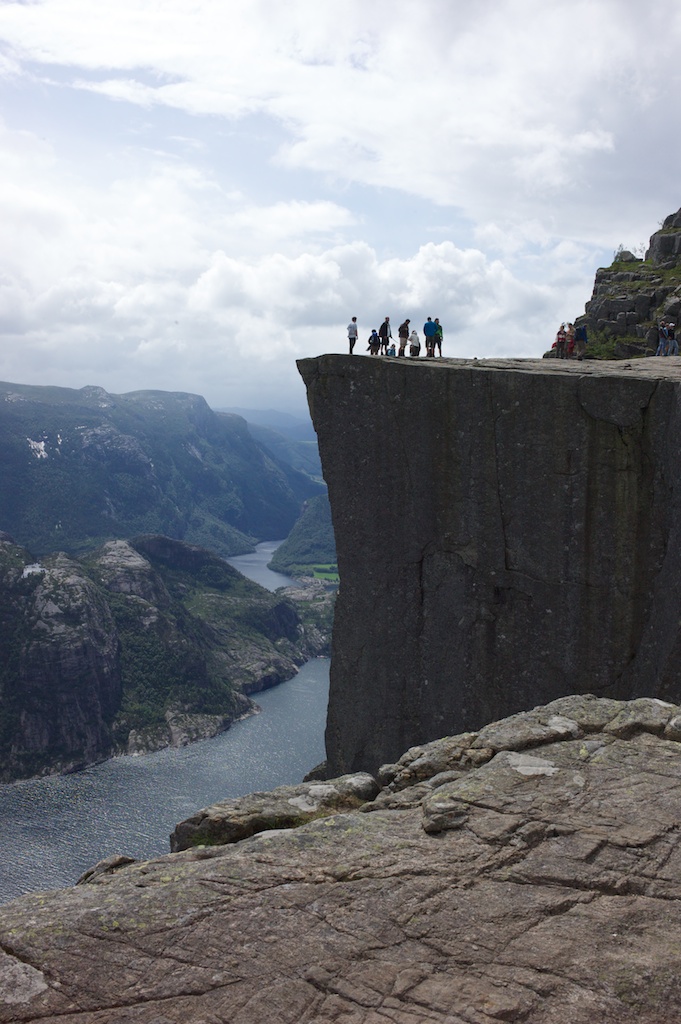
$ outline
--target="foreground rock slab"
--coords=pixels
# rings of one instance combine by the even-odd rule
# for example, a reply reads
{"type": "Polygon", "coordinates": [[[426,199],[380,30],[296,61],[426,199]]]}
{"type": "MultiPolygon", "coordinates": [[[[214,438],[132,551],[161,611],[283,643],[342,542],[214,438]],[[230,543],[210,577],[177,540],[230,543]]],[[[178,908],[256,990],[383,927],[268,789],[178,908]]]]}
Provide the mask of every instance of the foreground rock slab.
{"type": "Polygon", "coordinates": [[[561,700],[481,730],[414,748],[380,774],[384,788],[358,811],[327,816],[291,830],[268,831],[231,845],[196,848],[137,865],[114,860],[75,889],[21,898],[0,911],[0,1021],[84,1024],[322,1024],[490,1024],[501,1021],[553,1024],[674,1024],[681,1018],[681,745],[676,738],[680,708],[649,699],[628,703],[583,696],[561,700]]]}

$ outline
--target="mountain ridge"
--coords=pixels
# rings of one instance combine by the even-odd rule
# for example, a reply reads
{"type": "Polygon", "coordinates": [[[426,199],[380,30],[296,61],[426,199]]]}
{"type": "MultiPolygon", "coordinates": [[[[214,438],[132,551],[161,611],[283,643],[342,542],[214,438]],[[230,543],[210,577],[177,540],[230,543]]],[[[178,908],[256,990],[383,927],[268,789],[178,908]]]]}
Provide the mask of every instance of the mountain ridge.
{"type": "Polygon", "coordinates": [[[116,537],[123,538],[142,533],[162,534],[206,547],[226,556],[251,551],[257,540],[286,536],[297,518],[303,501],[325,489],[276,457],[252,437],[243,418],[213,412],[202,397],[181,392],[141,391],[115,396],[97,387],[74,389],[11,384],[0,382],[0,473],[6,483],[0,491],[0,526],[37,555],[61,549],[77,553],[116,537]]]}

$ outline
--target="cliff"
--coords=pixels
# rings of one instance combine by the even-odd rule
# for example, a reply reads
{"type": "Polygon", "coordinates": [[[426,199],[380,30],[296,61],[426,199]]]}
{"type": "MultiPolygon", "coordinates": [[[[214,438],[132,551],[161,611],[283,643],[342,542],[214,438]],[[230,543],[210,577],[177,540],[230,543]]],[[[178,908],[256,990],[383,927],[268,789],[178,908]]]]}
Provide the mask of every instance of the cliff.
{"type": "Polygon", "coordinates": [[[299,665],[326,648],[325,626],[332,614],[329,606],[303,593],[297,602],[270,592],[247,579],[213,553],[158,535],[112,541],[80,560],[58,552],[37,560],[3,533],[0,544],[0,782],[44,772],[76,769],[117,752],[137,753],[216,734],[253,707],[248,695],[293,677],[299,665]]]}
{"type": "Polygon", "coordinates": [[[681,692],[681,592],[679,409],[681,371],[674,360],[637,360],[630,363],[569,363],[553,361],[377,360],[330,355],[301,361],[331,504],[341,584],[335,611],[327,736],[328,774],[376,768],[408,747],[453,732],[478,728],[486,722],[574,691],[625,698],[647,695],[676,700],[681,692]]]}
{"type": "Polygon", "coordinates": [[[500,1021],[545,1024],[676,1024],[681,1014],[681,852],[679,845],[681,750],[681,708],[646,699],[631,703],[575,697],[412,750],[380,773],[381,788],[363,775],[258,794],[205,810],[175,836],[213,843],[250,836],[229,845],[200,845],[143,864],[115,855],[95,867],[73,889],[24,897],[0,910],[0,1022],[84,1024],[384,1024],[489,1024],[500,1021]],[[308,823],[287,830],[296,817],[308,823]]]}

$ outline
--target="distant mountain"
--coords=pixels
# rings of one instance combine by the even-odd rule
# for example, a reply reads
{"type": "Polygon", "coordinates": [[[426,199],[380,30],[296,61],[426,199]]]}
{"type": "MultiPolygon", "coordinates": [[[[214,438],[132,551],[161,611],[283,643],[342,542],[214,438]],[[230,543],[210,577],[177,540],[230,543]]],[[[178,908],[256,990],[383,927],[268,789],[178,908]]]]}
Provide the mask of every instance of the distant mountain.
{"type": "Polygon", "coordinates": [[[288,535],[304,501],[324,488],[279,459],[252,437],[242,417],[215,413],[200,396],[147,390],[114,396],[95,386],[78,390],[0,383],[0,527],[37,555],[59,550],[79,553],[109,540],[144,533],[162,534],[203,546],[225,556],[251,551],[255,541],[288,535]]]}
{"type": "Polygon", "coordinates": [[[327,494],[323,494],[309,500],[287,539],[277,548],[269,565],[273,570],[294,576],[311,574],[315,565],[327,565],[336,563],[336,549],[329,502],[327,494]]]}
{"type": "Polygon", "coordinates": [[[165,537],[147,536],[130,541],[114,540],[79,560],[60,552],[37,559],[2,533],[0,537],[0,782],[45,772],[78,768],[120,751],[135,752],[180,744],[221,731],[253,706],[247,695],[289,679],[306,659],[327,650],[331,608],[322,619],[316,607],[308,625],[300,619],[307,607],[265,590],[210,552],[165,537]]]}
{"type": "Polygon", "coordinates": [[[284,412],[275,410],[258,410],[233,407],[217,410],[240,415],[251,424],[259,426],[269,427],[290,440],[316,443],[316,435],[312,424],[309,418],[300,418],[284,412]]]}
{"type": "Polygon", "coordinates": [[[259,442],[274,456],[294,469],[305,473],[321,482],[322,478],[322,471],[318,448],[316,441],[298,441],[292,440],[272,429],[249,422],[248,427],[251,434],[259,442]]]}

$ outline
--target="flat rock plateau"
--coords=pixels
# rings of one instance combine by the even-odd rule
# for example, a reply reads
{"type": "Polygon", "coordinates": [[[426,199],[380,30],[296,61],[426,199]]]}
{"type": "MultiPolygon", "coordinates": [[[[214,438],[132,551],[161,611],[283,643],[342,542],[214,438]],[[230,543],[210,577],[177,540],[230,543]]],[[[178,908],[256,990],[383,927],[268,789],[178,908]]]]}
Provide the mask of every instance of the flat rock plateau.
{"type": "Polygon", "coordinates": [[[322,784],[314,782],[209,807],[175,831],[188,848],[144,864],[116,856],[92,869],[73,889],[24,897],[0,911],[0,1021],[52,1024],[322,1024],[489,1024],[500,1021],[558,1024],[674,1024],[681,1018],[681,707],[653,699],[619,701],[588,696],[566,697],[483,728],[416,747],[378,772],[378,783],[362,774],[322,784]],[[247,818],[256,834],[227,845],[192,845],[210,838],[243,835],[247,818]],[[277,826],[293,812],[303,824],[286,829],[277,826]]]}

